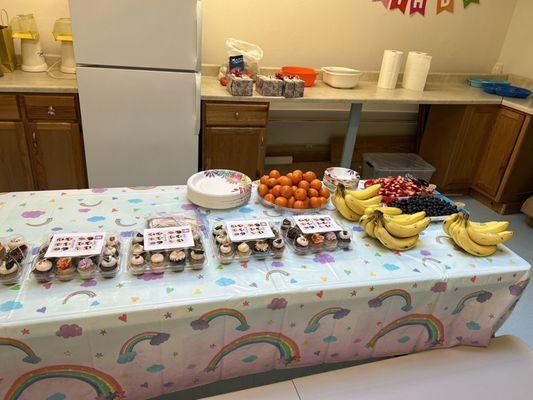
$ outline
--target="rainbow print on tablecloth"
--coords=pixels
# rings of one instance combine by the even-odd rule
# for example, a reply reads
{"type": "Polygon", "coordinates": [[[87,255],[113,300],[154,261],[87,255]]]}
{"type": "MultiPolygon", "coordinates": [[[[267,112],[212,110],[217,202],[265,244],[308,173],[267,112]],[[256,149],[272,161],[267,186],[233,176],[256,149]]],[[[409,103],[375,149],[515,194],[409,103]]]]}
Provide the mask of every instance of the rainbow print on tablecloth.
{"type": "Polygon", "coordinates": [[[290,338],[280,333],[270,332],[258,332],[243,336],[225,345],[210,361],[205,370],[207,372],[214,371],[223,358],[232,352],[242,347],[261,343],[270,344],[276,347],[280,354],[280,361],[286,366],[294,361],[298,361],[300,358],[300,352],[297,344],[290,338]]]}
{"type": "Polygon", "coordinates": [[[464,309],[465,305],[466,302],[472,299],[474,299],[479,303],[483,303],[487,301],[492,297],[492,293],[484,290],[480,290],[467,295],[462,298],[458,303],[455,308],[452,312],[452,315],[456,315],[460,313],[464,309]]]}
{"type": "Polygon", "coordinates": [[[156,332],[142,332],[132,337],[125,342],[124,343],[121,348],[117,359],[117,363],[121,364],[125,364],[131,362],[136,358],[137,352],[134,351],[134,347],[141,342],[148,341],[151,346],[158,346],[165,342],[169,339],[170,335],[166,333],[156,332]]]}
{"type": "Polygon", "coordinates": [[[407,312],[411,311],[413,309],[412,302],[412,298],[409,292],[405,290],[401,289],[393,289],[384,292],[372,299],[368,301],[369,308],[377,308],[382,306],[383,302],[389,298],[397,297],[402,299],[406,303],[400,310],[407,312]]]}
{"type": "Polygon", "coordinates": [[[444,328],[442,322],[434,316],[430,314],[410,314],[392,322],[383,328],[367,343],[366,347],[370,348],[374,348],[378,340],[389,333],[397,329],[407,326],[422,326],[427,329],[428,337],[428,342],[432,345],[442,344],[444,341],[444,328]]]}
{"type": "Polygon", "coordinates": [[[304,331],[307,334],[313,333],[319,328],[321,319],[329,315],[333,315],[333,319],[338,320],[343,318],[347,316],[351,310],[340,307],[331,307],[323,310],[315,314],[311,318],[308,322],[306,327],[304,331]]]}
{"type": "Polygon", "coordinates": [[[93,298],[97,296],[95,292],[90,290],[81,290],[73,292],[66,296],[62,303],[62,304],[66,304],[70,299],[76,296],[83,295],[85,295],[89,297],[89,298],[93,298]]]}
{"type": "Polygon", "coordinates": [[[247,331],[250,327],[247,322],[246,316],[241,312],[235,309],[227,308],[219,308],[214,310],[213,310],[206,313],[201,316],[198,319],[191,322],[191,326],[193,330],[204,330],[209,328],[209,323],[216,318],[226,316],[233,317],[241,324],[234,329],[241,331],[247,331]]]}
{"type": "Polygon", "coordinates": [[[3,400],[18,400],[26,389],[35,383],[44,380],[61,378],[78,380],[87,383],[93,388],[97,395],[94,399],[101,400],[108,400],[121,399],[125,398],[125,393],[121,386],[113,377],[93,368],[79,365],[58,365],[54,366],[50,366],[28,372],[20,376],[12,385],[6,394],[3,400]]]}
{"type": "Polygon", "coordinates": [[[15,348],[25,353],[26,355],[22,360],[23,362],[32,364],[36,364],[41,362],[41,358],[37,356],[33,350],[29,346],[23,342],[15,339],[9,338],[0,338],[0,346],[6,346],[15,348]]]}

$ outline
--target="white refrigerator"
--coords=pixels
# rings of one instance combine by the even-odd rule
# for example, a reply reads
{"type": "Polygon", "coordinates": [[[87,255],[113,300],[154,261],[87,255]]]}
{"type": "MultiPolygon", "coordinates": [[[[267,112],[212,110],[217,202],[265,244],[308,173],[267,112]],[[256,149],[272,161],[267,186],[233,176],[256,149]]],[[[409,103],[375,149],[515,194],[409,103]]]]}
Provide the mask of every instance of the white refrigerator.
{"type": "Polygon", "coordinates": [[[172,185],[185,183],[188,177],[198,170],[200,117],[201,19],[201,1],[195,0],[70,0],[78,84],[89,185],[93,187],[172,185]]]}

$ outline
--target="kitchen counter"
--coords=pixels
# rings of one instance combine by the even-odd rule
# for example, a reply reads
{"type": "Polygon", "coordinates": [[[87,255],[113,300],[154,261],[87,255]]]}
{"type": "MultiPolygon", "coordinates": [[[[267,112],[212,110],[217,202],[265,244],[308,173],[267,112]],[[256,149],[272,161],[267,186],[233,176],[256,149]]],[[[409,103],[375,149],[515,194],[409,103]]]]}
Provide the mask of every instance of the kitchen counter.
{"type": "Polygon", "coordinates": [[[522,112],[533,115],[533,96],[528,97],[530,98],[525,99],[503,98],[502,105],[513,109],[522,112]]]}
{"type": "MultiPolygon", "coordinates": [[[[19,92],[42,93],[77,93],[77,83],[76,79],[56,79],[49,76],[46,72],[32,73],[24,72],[20,70],[17,70],[12,73],[7,73],[2,77],[0,77],[0,92],[19,92]]],[[[76,76],[69,74],[64,74],[58,71],[53,72],[59,76],[70,77],[76,76]]]]}

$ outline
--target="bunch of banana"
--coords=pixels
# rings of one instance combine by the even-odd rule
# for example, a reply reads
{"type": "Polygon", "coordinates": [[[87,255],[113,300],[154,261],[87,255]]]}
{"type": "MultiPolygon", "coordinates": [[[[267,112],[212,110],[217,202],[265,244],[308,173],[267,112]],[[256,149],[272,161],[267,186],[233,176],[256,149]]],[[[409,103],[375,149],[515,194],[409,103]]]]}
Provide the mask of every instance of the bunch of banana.
{"type": "Polygon", "coordinates": [[[415,246],[421,232],[429,226],[430,220],[423,211],[415,214],[389,215],[377,210],[372,213],[368,213],[361,217],[360,224],[368,236],[378,239],[385,247],[395,251],[402,251],[411,249],[415,246]]]}
{"type": "Polygon", "coordinates": [[[470,254],[475,256],[482,257],[489,256],[495,253],[497,249],[497,245],[505,242],[512,238],[514,232],[506,230],[510,224],[505,221],[494,221],[486,223],[477,223],[469,220],[469,215],[465,213],[461,212],[457,214],[453,214],[444,221],[443,225],[443,229],[454,241],[457,245],[470,254]]]}
{"type": "Polygon", "coordinates": [[[371,213],[376,209],[380,210],[384,213],[397,215],[401,214],[401,210],[397,208],[387,207],[381,207],[382,196],[378,195],[381,185],[377,184],[369,187],[363,190],[346,190],[343,185],[338,185],[332,197],[333,204],[343,217],[351,221],[358,222],[365,213],[371,213]]]}

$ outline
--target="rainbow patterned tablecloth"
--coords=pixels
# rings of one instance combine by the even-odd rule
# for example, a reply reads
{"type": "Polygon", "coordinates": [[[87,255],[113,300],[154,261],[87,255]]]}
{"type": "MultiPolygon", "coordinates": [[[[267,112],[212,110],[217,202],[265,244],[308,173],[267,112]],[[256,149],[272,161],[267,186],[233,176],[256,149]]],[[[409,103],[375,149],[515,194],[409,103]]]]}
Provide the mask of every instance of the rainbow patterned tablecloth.
{"type": "MultiPolygon", "coordinates": [[[[350,251],[299,256],[287,252],[283,260],[263,262],[254,261],[226,266],[217,264],[209,248],[209,263],[203,270],[132,277],[123,268],[115,280],[38,284],[26,273],[21,285],[0,288],[0,397],[7,399],[142,399],[220,380],[263,371],[393,355],[461,344],[484,346],[515,305],[529,281],[530,264],[503,246],[493,257],[481,259],[471,257],[458,250],[443,236],[440,225],[432,225],[421,237],[420,243],[414,250],[394,254],[365,236],[356,225],[347,225],[354,229],[354,249],[350,251]]],[[[146,216],[165,213],[187,213],[206,224],[216,221],[270,217],[280,222],[280,215],[257,204],[254,198],[246,207],[224,212],[211,212],[187,203],[185,186],[171,187],[130,188],[0,194],[0,237],[19,232],[26,236],[34,253],[40,240],[51,232],[115,230],[127,239],[133,230],[144,228],[146,216]]]]}

